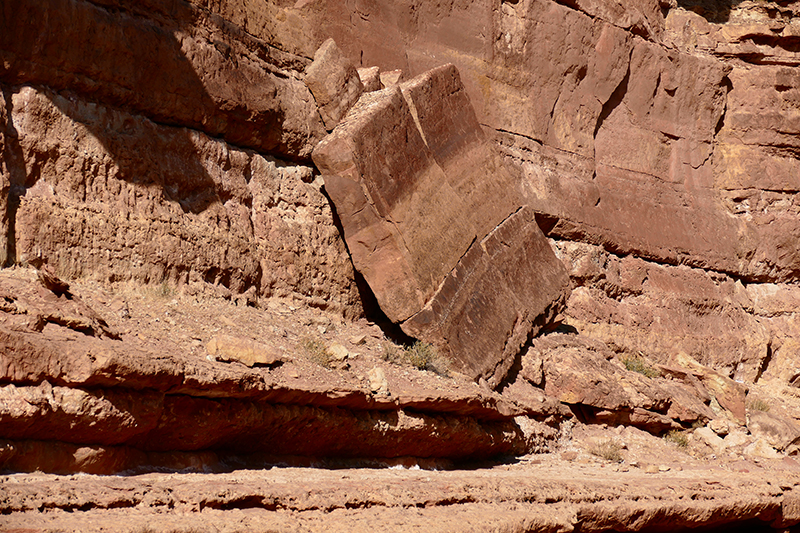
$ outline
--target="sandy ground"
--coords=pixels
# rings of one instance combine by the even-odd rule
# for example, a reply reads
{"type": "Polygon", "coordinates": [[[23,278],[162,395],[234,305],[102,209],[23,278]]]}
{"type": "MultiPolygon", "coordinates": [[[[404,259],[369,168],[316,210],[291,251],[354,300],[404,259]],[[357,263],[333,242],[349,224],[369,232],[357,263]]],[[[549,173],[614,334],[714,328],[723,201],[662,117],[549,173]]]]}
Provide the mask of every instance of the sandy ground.
{"type": "Polygon", "coordinates": [[[798,512],[800,467],[794,460],[769,460],[718,465],[692,459],[682,452],[670,454],[653,469],[640,460],[637,465],[608,463],[581,451],[571,461],[563,458],[568,452],[523,457],[515,462],[466,470],[432,471],[416,467],[327,469],[278,467],[262,470],[241,470],[223,474],[179,473],[155,473],[127,476],[17,474],[0,477],[0,526],[2,531],[148,532],[155,531],[206,532],[329,531],[562,531],[647,530],[667,526],[667,530],[680,530],[683,526],[742,525],[756,531],[753,519],[760,525],[779,524],[783,507],[788,520],[798,512]]]}

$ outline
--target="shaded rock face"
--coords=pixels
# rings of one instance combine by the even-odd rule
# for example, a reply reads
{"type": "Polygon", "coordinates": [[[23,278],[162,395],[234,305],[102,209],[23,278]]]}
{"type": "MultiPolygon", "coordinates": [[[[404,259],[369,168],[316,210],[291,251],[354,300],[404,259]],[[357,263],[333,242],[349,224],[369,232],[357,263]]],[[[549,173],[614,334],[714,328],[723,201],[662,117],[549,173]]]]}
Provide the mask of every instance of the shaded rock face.
{"type": "Polygon", "coordinates": [[[201,292],[206,285],[254,297],[295,296],[311,305],[331,308],[352,315],[360,312],[352,271],[324,196],[310,183],[312,170],[233,146],[193,130],[159,125],[145,118],[75,98],[23,86],[8,89],[7,151],[15,185],[24,192],[15,211],[12,257],[21,264],[49,264],[64,277],[90,276],[111,281],[135,280],[156,283],[185,284],[201,292]]]}
{"type": "Polygon", "coordinates": [[[387,316],[412,336],[431,342],[457,362],[461,370],[476,378],[484,378],[495,387],[505,376],[521,346],[562,308],[568,284],[566,273],[538,227],[531,211],[524,206],[520,183],[485,138],[453,65],[437,68],[397,87],[365,94],[334,131],[315,148],[313,159],[325,178],[326,189],[336,207],[355,266],[363,274],[387,316]]]}
{"type": "Polygon", "coordinates": [[[66,89],[104,104],[119,107],[154,120],[193,128],[213,136],[221,136],[231,143],[297,159],[307,159],[313,146],[325,133],[312,97],[296,72],[309,63],[307,58],[285,53],[213,16],[200,5],[183,2],[130,2],[126,0],[97,2],[62,0],[46,1],[14,0],[5,4],[0,48],[4,58],[0,79],[9,84],[29,83],[46,85],[56,90],[66,89]]]}
{"type": "Polygon", "coordinates": [[[219,295],[252,304],[265,297],[286,297],[354,317],[363,313],[346,250],[336,229],[328,202],[312,182],[311,149],[326,133],[315,99],[303,81],[311,58],[282,51],[208,11],[204,5],[183,2],[73,1],[32,2],[18,0],[2,5],[0,87],[0,193],[0,258],[3,264],[49,265],[61,276],[185,286],[192,292],[219,295]]]}

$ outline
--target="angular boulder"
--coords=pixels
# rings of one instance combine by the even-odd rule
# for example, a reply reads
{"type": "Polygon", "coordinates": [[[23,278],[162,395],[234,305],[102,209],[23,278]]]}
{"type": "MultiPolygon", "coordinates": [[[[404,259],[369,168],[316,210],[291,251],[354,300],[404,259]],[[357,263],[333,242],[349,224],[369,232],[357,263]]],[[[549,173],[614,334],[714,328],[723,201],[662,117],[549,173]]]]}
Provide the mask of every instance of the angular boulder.
{"type": "Polygon", "coordinates": [[[385,88],[381,81],[381,73],[379,67],[374,66],[367,68],[361,68],[357,69],[359,77],[364,87],[364,92],[371,92],[385,88]]]}
{"type": "Polygon", "coordinates": [[[288,360],[276,348],[248,339],[234,337],[227,335],[217,335],[208,342],[206,347],[209,354],[218,361],[229,362],[239,362],[251,368],[257,365],[270,366],[280,364],[288,360]]]}
{"type": "Polygon", "coordinates": [[[588,421],[613,425],[631,425],[655,433],[699,422],[704,423],[715,417],[714,412],[706,405],[712,399],[700,382],[689,383],[652,377],[624,368],[621,362],[614,363],[615,355],[606,344],[581,335],[550,334],[536,338],[522,359],[520,377],[542,388],[547,395],[572,406],[588,421]]]}
{"type": "Polygon", "coordinates": [[[305,82],[314,97],[319,108],[320,115],[327,130],[330,131],[335,127],[364,91],[364,86],[355,67],[337,46],[333,39],[327,39],[315,53],[314,61],[307,69],[305,82]]]}
{"type": "Polygon", "coordinates": [[[433,344],[454,361],[462,372],[496,386],[503,380],[521,346],[559,312],[567,295],[568,277],[525,204],[520,182],[485,138],[455,67],[447,64],[397,86],[363,95],[335,130],[315,148],[312,157],[325,178],[325,188],[337,210],[354,264],[366,279],[386,315],[410,335],[433,344]]]}
{"type": "Polygon", "coordinates": [[[749,410],[747,413],[747,428],[756,438],[763,439],[771,446],[779,450],[787,450],[791,446],[796,448],[797,444],[800,443],[800,426],[788,417],[768,412],[757,410],[749,410]]]}

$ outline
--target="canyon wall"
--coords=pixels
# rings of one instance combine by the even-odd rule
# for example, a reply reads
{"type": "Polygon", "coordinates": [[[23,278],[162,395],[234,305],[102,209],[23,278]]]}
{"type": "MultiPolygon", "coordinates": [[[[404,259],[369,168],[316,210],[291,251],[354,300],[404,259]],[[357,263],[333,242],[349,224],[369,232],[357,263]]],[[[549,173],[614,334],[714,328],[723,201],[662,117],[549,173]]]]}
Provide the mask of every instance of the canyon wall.
{"type": "Polygon", "coordinates": [[[12,2],[4,4],[0,67],[4,199],[2,255],[7,264],[50,265],[62,276],[188,286],[194,292],[255,299],[274,296],[295,298],[305,304],[336,311],[352,317],[362,313],[351,264],[334,224],[329,204],[314,182],[309,153],[325,133],[315,102],[299,75],[309,59],[281,52],[202,8],[181,2],[154,5],[99,3],[66,0],[53,2],[12,2]]]}
{"type": "Polygon", "coordinates": [[[643,353],[664,364],[682,350],[736,378],[749,381],[790,371],[796,356],[798,255],[797,136],[798,100],[797,3],[682,1],[663,2],[545,1],[522,0],[486,2],[347,2],[347,15],[336,15],[339,3],[311,2],[273,8],[282,15],[251,30],[268,38],[285,35],[286,25],[301,19],[287,49],[299,50],[305,42],[334,36],[355,64],[402,70],[410,76],[447,61],[457,66],[481,124],[503,151],[507,160],[521,169],[531,208],[572,272],[574,291],[566,312],[569,324],[628,353],[643,353]]]}
{"type": "MultiPolygon", "coordinates": [[[[746,385],[770,380],[777,389],[797,390],[800,294],[798,135],[800,126],[797,3],[641,0],[622,4],[604,0],[314,1],[253,3],[236,0],[7,0],[0,10],[0,259],[5,265],[49,266],[61,277],[146,283],[263,306],[274,297],[355,319],[365,314],[365,289],[355,281],[359,269],[386,314],[412,335],[478,353],[477,362],[462,357],[462,370],[498,389],[513,366],[537,360],[547,376],[547,356],[519,358],[518,350],[561,312],[561,327],[605,344],[616,355],[638,355],[670,369],[688,358],[746,385]],[[374,167],[414,167],[407,180],[425,184],[422,197],[444,181],[458,190],[449,211],[432,210],[438,225],[457,236],[442,246],[400,215],[426,211],[419,199],[390,214],[423,238],[391,260],[410,259],[406,277],[381,279],[391,261],[370,265],[366,260],[388,237],[344,241],[352,227],[337,199],[348,198],[342,181],[346,150],[323,153],[330,140],[343,139],[350,152],[367,159],[398,144],[397,158],[374,167]],[[459,339],[466,326],[449,316],[448,283],[493,254],[513,267],[503,274],[504,299],[494,294],[497,285],[478,283],[461,300],[469,318],[496,319],[520,293],[521,309],[546,292],[535,312],[508,313],[487,346],[480,345],[481,323],[459,339]],[[313,85],[315,53],[332,36],[358,95],[368,84],[352,78],[355,67],[378,67],[388,88],[328,112],[313,85]],[[454,120],[426,124],[409,79],[453,64],[454,120]],[[372,123],[374,145],[347,131],[366,106],[389,101],[401,122],[372,123]],[[376,285],[417,296],[391,302],[376,285]],[[453,224],[462,213],[480,223],[453,224]],[[526,252],[548,260],[526,264],[526,252]],[[503,355],[487,364],[482,358],[488,352],[503,355]],[[431,322],[439,332],[426,338],[431,322]],[[536,270],[546,263],[552,276],[536,270]]],[[[506,413],[501,426],[475,430],[485,439],[505,430],[507,442],[482,453],[524,449],[506,413]]],[[[86,383],[57,383],[55,370],[16,375],[10,363],[3,382],[28,387],[47,379],[65,387],[86,383]]],[[[178,391],[157,389],[160,414],[173,402],[202,400],[158,396],[178,391]]],[[[670,408],[661,398],[647,405],[660,413],[670,408]]],[[[27,429],[11,435],[21,440],[41,437],[27,429]]],[[[252,404],[232,402],[230,409],[246,412],[252,404]]],[[[659,431],[674,423],[657,416],[659,431]]],[[[371,183],[359,174],[359,194],[371,183]]]]}

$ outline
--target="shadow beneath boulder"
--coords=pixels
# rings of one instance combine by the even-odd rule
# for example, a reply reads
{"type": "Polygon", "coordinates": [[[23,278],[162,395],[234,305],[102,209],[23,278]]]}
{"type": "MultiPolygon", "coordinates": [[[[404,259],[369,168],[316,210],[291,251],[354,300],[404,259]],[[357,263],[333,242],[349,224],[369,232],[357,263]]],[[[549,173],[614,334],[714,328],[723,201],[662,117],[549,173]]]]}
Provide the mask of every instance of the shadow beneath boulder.
{"type": "Polygon", "coordinates": [[[724,23],[729,21],[731,11],[737,6],[745,0],[677,0],[677,5],[682,8],[696,13],[713,23],[724,23]]]}

